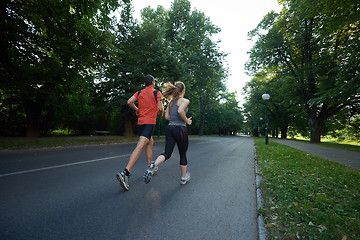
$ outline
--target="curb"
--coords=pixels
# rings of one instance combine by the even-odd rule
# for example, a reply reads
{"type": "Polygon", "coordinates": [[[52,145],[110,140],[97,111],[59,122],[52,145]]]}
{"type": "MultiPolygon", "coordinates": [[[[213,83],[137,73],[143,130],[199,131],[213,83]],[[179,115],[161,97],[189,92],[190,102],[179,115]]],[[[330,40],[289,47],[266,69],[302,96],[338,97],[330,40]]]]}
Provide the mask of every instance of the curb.
{"type": "Polygon", "coordinates": [[[258,213],[257,217],[258,231],[258,239],[261,240],[266,240],[267,238],[267,233],[266,228],[264,223],[264,219],[263,215],[259,214],[259,210],[263,208],[263,200],[261,191],[260,186],[260,184],[262,180],[262,176],[260,175],[259,174],[258,166],[256,156],[256,150],[254,146],[254,153],[255,157],[254,158],[255,170],[256,190],[257,209],[258,213]]]}

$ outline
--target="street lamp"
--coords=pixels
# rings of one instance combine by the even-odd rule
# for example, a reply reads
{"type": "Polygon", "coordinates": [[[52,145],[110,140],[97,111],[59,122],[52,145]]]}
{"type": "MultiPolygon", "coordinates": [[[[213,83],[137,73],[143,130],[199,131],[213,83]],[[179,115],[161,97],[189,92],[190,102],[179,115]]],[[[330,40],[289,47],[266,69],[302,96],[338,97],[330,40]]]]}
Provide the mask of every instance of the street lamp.
{"type": "Polygon", "coordinates": [[[266,123],[265,128],[265,143],[268,144],[268,124],[267,109],[267,100],[271,99],[270,98],[270,95],[266,93],[262,95],[262,99],[265,100],[265,125],[266,123]]]}

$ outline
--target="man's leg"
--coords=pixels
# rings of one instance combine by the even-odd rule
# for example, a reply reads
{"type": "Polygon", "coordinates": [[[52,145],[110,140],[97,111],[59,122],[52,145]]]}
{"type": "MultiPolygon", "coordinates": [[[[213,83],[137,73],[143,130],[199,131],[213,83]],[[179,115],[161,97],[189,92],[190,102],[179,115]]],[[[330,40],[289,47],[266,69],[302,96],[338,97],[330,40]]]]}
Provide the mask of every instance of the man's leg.
{"type": "Polygon", "coordinates": [[[130,172],[133,167],[140,156],[143,150],[150,140],[143,136],[140,136],[136,147],[133,151],[129,159],[129,161],[126,167],[126,169],[130,172]]]}
{"type": "Polygon", "coordinates": [[[152,136],[147,144],[146,155],[146,156],[148,164],[152,161],[153,149],[153,138],[152,136]]]}
{"type": "Polygon", "coordinates": [[[140,136],[136,147],[133,151],[130,157],[127,165],[125,170],[116,174],[116,178],[117,178],[121,185],[125,190],[129,190],[129,182],[130,172],[133,167],[140,156],[144,148],[147,144],[149,140],[145,137],[144,136],[140,136]]]}

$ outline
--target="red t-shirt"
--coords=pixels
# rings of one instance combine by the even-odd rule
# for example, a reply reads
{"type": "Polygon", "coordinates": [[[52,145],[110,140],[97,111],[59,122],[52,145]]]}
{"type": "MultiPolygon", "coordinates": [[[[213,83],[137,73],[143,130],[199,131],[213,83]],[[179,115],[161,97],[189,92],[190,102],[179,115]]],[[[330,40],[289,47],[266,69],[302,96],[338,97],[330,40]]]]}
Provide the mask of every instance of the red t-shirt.
{"type": "Polygon", "coordinates": [[[133,96],[137,97],[138,105],[138,125],[147,124],[156,124],[156,118],[158,110],[158,106],[157,102],[162,100],[162,96],[160,91],[157,92],[157,98],[155,101],[154,91],[156,91],[151,85],[140,91],[137,91],[133,96]]]}

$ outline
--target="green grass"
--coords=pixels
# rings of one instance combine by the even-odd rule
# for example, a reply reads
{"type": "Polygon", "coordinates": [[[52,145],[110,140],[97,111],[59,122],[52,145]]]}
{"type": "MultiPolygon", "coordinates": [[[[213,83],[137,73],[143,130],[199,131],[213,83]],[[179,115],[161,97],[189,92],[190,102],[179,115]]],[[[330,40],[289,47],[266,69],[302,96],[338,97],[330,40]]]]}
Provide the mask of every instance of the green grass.
{"type": "Polygon", "coordinates": [[[111,137],[107,138],[107,137],[100,138],[94,137],[93,139],[90,137],[59,137],[61,138],[51,137],[38,138],[32,139],[20,138],[10,139],[12,138],[0,139],[0,149],[7,149],[26,148],[49,147],[71,146],[78,145],[85,145],[104,144],[117,143],[136,142],[138,139],[138,137],[132,137],[130,138],[126,137],[122,137],[111,137]]]}
{"type": "MultiPolygon", "coordinates": [[[[87,136],[78,137],[74,136],[69,136],[65,137],[53,137],[29,138],[0,138],[0,149],[8,149],[31,148],[36,148],[59,147],[87,145],[105,144],[120,143],[125,143],[134,142],[138,141],[139,137],[137,136],[133,137],[115,136],[93,136],[95,137],[87,136]]],[[[164,136],[160,136],[160,138],[154,135],[154,141],[164,140],[165,138],[164,136]]],[[[208,137],[206,136],[189,136],[189,138],[208,137]]]]}
{"type": "Polygon", "coordinates": [[[269,239],[360,239],[360,171],[292,148],[272,141],[265,145],[262,138],[255,138],[257,159],[260,173],[263,177],[261,184],[265,206],[260,212],[264,215],[265,224],[268,230],[269,239]]]}

